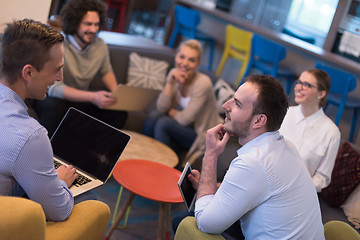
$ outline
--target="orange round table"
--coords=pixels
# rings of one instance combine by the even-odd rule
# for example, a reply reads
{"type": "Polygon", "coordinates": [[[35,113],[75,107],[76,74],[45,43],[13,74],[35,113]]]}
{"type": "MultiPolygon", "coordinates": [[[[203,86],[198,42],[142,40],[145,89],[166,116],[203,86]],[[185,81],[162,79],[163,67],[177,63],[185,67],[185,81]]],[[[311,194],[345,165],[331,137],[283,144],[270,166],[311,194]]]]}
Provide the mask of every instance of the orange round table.
{"type": "MultiPolygon", "coordinates": [[[[170,203],[178,203],[183,202],[183,200],[177,184],[178,180],[181,175],[180,171],[165,165],[156,162],[145,160],[130,159],[121,161],[118,162],[113,171],[113,176],[118,183],[130,191],[130,195],[122,209],[117,216],[116,220],[112,225],[105,239],[109,239],[112,233],[125,214],[126,210],[130,205],[135,195],[138,195],[148,199],[160,202],[159,221],[157,239],[162,239],[164,216],[166,213],[169,223],[170,217],[170,203]]],[[[167,226],[167,239],[169,236],[169,226],[167,226]]]]}

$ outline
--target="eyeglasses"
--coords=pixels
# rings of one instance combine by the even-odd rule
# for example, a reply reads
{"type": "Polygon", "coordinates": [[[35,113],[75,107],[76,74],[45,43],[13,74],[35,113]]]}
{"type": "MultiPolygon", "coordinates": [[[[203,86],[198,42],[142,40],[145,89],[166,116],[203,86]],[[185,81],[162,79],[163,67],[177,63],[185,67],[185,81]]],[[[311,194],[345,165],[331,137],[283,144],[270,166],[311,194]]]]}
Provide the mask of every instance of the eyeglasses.
{"type": "Polygon", "coordinates": [[[294,83],[294,87],[297,87],[295,86],[299,85],[303,88],[302,89],[306,90],[310,88],[317,88],[317,86],[316,86],[304,81],[304,82],[298,79],[298,81],[297,79],[294,83]]]}

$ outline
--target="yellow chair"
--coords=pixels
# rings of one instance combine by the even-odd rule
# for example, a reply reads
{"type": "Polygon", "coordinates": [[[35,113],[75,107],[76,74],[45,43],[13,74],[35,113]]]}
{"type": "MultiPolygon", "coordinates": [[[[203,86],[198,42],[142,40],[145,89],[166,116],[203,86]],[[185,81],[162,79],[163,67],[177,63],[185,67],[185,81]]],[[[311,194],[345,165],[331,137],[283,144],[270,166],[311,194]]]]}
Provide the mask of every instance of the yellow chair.
{"type": "Polygon", "coordinates": [[[226,35],[224,51],[217,69],[216,74],[218,76],[220,76],[222,72],[227,59],[229,57],[237,59],[243,62],[242,63],[237,79],[236,84],[237,87],[239,85],[243,77],[249,61],[251,49],[251,44],[253,35],[252,33],[238,28],[232,25],[226,25],[226,35]]]}
{"type": "Polygon", "coordinates": [[[24,198],[5,196],[0,196],[0,239],[4,239],[21,240],[25,239],[30,240],[60,240],[64,239],[69,240],[76,240],[80,239],[93,240],[99,240],[103,239],[106,230],[108,226],[110,215],[110,210],[107,204],[99,201],[91,200],[81,202],[75,205],[71,214],[68,219],[62,222],[58,222],[46,221],[44,212],[40,204],[24,198]]]}

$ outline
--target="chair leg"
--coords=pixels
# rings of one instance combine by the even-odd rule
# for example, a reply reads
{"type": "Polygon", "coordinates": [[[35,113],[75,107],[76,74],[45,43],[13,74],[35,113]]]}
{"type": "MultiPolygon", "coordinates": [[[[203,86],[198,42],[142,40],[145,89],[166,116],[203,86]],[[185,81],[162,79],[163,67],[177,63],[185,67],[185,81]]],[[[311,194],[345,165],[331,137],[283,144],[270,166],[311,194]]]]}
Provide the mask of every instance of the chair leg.
{"type": "Polygon", "coordinates": [[[344,105],[342,103],[339,107],[338,112],[336,116],[335,123],[338,127],[339,125],[339,123],[344,109],[344,105]]]}
{"type": "Polygon", "coordinates": [[[327,101],[324,107],[323,108],[324,113],[325,112],[328,106],[328,102],[327,101]]]}
{"type": "Polygon", "coordinates": [[[236,81],[236,86],[240,86],[242,84],[244,76],[245,76],[245,72],[247,68],[248,64],[248,61],[247,61],[243,59],[241,64],[242,64],[236,81]]]}
{"type": "Polygon", "coordinates": [[[289,95],[291,91],[291,87],[293,82],[293,76],[288,76],[287,78],[286,89],[286,93],[289,95]]]}
{"type": "Polygon", "coordinates": [[[354,113],[351,126],[349,137],[349,141],[352,142],[353,142],[353,139],[356,128],[357,121],[359,112],[359,108],[355,108],[354,111],[354,113]]]}
{"type": "Polygon", "coordinates": [[[170,48],[173,48],[174,45],[178,34],[177,30],[175,28],[174,26],[174,28],[170,38],[168,45],[170,48]]]}
{"type": "Polygon", "coordinates": [[[225,49],[224,52],[218,65],[218,67],[216,71],[216,76],[220,76],[222,72],[228,56],[225,52],[225,49]]]}
{"type": "Polygon", "coordinates": [[[163,231],[164,220],[166,205],[165,207],[166,203],[162,202],[160,202],[159,215],[158,223],[157,236],[157,240],[161,240],[162,239],[163,231]]]}
{"type": "Polygon", "coordinates": [[[170,234],[171,218],[171,205],[170,203],[166,203],[165,214],[165,219],[166,217],[165,224],[166,222],[165,227],[166,233],[165,238],[166,240],[170,240],[170,234]]]}
{"type": "Polygon", "coordinates": [[[208,71],[211,71],[212,67],[213,58],[214,48],[214,41],[210,41],[209,44],[210,45],[209,56],[208,71]]]}

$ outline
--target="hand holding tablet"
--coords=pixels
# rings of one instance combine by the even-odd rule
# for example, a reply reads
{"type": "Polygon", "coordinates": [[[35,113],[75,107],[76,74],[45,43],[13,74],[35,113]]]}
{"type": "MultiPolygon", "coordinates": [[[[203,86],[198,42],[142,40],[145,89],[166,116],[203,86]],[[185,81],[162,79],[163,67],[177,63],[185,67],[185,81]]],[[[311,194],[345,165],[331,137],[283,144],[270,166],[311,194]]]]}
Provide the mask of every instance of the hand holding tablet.
{"type": "Polygon", "coordinates": [[[191,172],[191,167],[189,163],[187,163],[184,168],[182,174],[179,179],[178,184],[180,191],[184,200],[184,202],[189,212],[191,211],[195,202],[196,196],[196,190],[193,188],[192,183],[188,178],[189,174],[193,174],[191,172]]]}

